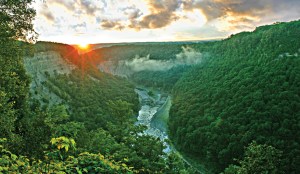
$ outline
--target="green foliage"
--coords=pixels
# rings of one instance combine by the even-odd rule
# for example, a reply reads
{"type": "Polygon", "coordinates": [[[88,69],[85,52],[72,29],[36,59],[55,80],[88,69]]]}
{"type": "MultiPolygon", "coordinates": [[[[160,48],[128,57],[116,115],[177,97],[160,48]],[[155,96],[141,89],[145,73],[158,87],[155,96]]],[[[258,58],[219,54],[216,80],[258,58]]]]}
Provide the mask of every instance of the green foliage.
{"type": "Polygon", "coordinates": [[[22,55],[19,50],[20,48],[14,41],[8,40],[0,39],[1,46],[0,53],[0,65],[1,69],[0,70],[0,112],[1,116],[0,121],[0,129],[6,129],[1,131],[0,136],[11,136],[13,131],[13,126],[17,120],[19,120],[23,116],[24,112],[26,112],[24,108],[26,104],[26,100],[28,95],[28,90],[29,80],[28,76],[26,76],[24,68],[22,62],[22,55]]]}
{"type": "MultiPolygon", "coordinates": [[[[68,45],[42,42],[35,46],[36,52],[51,50],[56,51],[78,67],[71,74],[45,73],[44,87],[62,100],[62,104],[49,107],[47,98],[42,99],[45,104],[42,108],[39,101],[31,101],[29,106],[29,78],[26,74],[22,60],[23,54],[31,55],[24,49],[25,45],[12,39],[34,41],[35,37],[31,22],[35,14],[34,10],[29,7],[31,0],[19,1],[4,0],[0,2],[0,68],[0,137],[7,137],[0,140],[0,173],[147,173],[193,173],[194,171],[186,168],[181,160],[172,155],[167,157],[163,152],[163,144],[157,139],[142,134],[144,126],[134,126],[134,115],[138,109],[137,95],[133,92],[134,86],[125,79],[100,72],[93,66],[104,60],[134,59],[135,55],[145,56],[150,55],[150,59],[174,59],[181,50],[182,44],[125,45],[99,49],[80,57],[74,48],[68,45]]],[[[282,23],[272,26],[259,27],[255,32],[244,32],[219,42],[212,42],[190,45],[201,52],[207,52],[212,57],[206,58],[205,63],[192,67],[177,67],[164,72],[142,72],[132,75],[132,79],[136,82],[170,91],[174,94],[169,126],[171,138],[179,149],[205,161],[212,166],[213,172],[220,172],[233,163],[235,158],[241,159],[245,147],[254,140],[263,145],[251,144],[246,150],[244,159],[226,169],[225,173],[278,173],[282,171],[288,173],[299,173],[300,149],[299,143],[300,95],[300,70],[299,51],[300,22],[282,23]],[[278,165],[281,161],[282,167],[278,165]]]]}
{"type": "Polygon", "coordinates": [[[1,8],[0,15],[0,35],[1,41],[3,38],[18,39],[19,39],[27,41],[34,41],[36,38],[36,33],[33,28],[32,20],[34,19],[36,13],[34,9],[30,6],[32,0],[13,1],[14,0],[1,0],[0,3],[0,10],[1,8]]]}
{"type": "Polygon", "coordinates": [[[10,143],[9,147],[17,151],[21,145],[22,139],[21,135],[22,133],[21,121],[28,112],[27,98],[29,92],[28,88],[29,84],[29,77],[26,75],[22,60],[23,55],[22,50],[26,47],[19,42],[18,42],[13,39],[18,39],[28,41],[33,41],[35,37],[27,37],[28,33],[34,34],[32,23],[31,23],[35,15],[35,11],[30,6],[31,0],[19,1],[4,0],[0,2],[0,46],[1,44],[0,53],[0,125],[0,137],[7,137],[10,143]]]}
{"type": "Polygon", "coordinates": [[[123,79],[99,72],[91,72],[91,74],[82,74],[79,70],[75,70],[69,75],[56,75],[49,77],[48,81],[45,82],[45,86],[52,92],[64,100],[65,103],[69,106],[69,110],[71,114],[70,119],[73,121],[84,123],[86,128],[90,130],[96,129],[100,127],[105,127],[109,121],[114,122],[118,120],[117,117],[122,117],[123,121],[127,120],[129,115],[133,116],[137,111],[138,104],[137,95],[135,94],[133,85],[123,79]]]}
{"type": "Polygon", "coordinates": [[[22,173],[26,174],[33,173],[65,173],[69,174],[74,173],[133,173],[132,167],[130,167],[123,163],[110,160],[106,158],[101,154],[81,153],[77,156],[70,156],[68,153],[68,148],[71,147],[75,150],[75,140],[64,137],[59,137],[51,139],[51,144],[55,146],[55,149],[51,151],[47,151],[45,158],[43,161],[33,159],[29,160],[27,157],[21,156],[16,155],[5,149],[3,144],[6,143],[6,139],[0,139],[0,173],[22,173]],[[60,157],[64,152],[65,158],[60,157]],[[54,153],[58,150],[61,153],[54,153]],[[56,157],[54,156],[59,155],[56,157]]]}
{"type": "Polygon", "coordinates": [[[154,95],[153,91],[149,91],[148,94],[150,96],[154,96],[154,95]]]}
{"type": "MultiPolygon", "coordinates": [[[[204,163],[215,172],[221,171],[230,164],[234,162],[233,158],[241,158],[244,149],[253,139],[262,144],[267,143],[283,151],[283,157],[284,169],[287,173],[299,171],[299,162],[300,157],[299,144],[299,115],[300,101],[299,76],[300,72],[299,51],[300,47],[299,36],[299,20],[288,23],[279,23],[275,25],[258,27],[254,32],[243,32],[222,41],[200,43],[189,45],[197,51],[207,54],[201,64],[193,67],[177,67],[167,71],[144,71],[133,74],[130,78],[135,82],[146,86],[158,88],[172,92],[173,98],[169,124],[171,137],[177,148],[188,153],[202,163],[204,163]]],[[[165,60],[161,56],[159,60],[165,60]]]]}
{"type": "Polygon", "coordinates": [[[158,89],[170,92],[176,83],[182,76],[184,73],[188,71],[191,67],[192,66],[178,66],[165,71],[145,71],[137,72],[133,74],[130,76],[130,80],[140,85],[143,85],[149,87],[154,87],[158,89]]]}
{"type": "Polygon", "coordinates": [[[240,33],[222,41],[199,44],[192,46],[201,52],[208,52],[211,57],[207,58],[203,63],[192,68],[180,78],[173,89],[173,98],[169,126],[171,139],[175,142],[176,147],[209,166],[215,172],[223,171],[225,167],[234,162],[234,158],[241,159],[245,147],[254,140],[258,143],[271,145],[283,152],[282,163],[284,173],[299,173],[300,146],[299,122],[300,118],[300,64],[299,53],[300,20],[288,23],[282,23],[270,26],[259,27],[254,32],[240,33]]]}
{"type": "Polygon", "coordinates": [[[60,137],[58,138],[52,138],[51,141],[50,141],[52,145],[57,147],[58,150],[62,150],[64,149],[67,153],[69,150],[69,148],[76,149],[75,146],[76,145],[74,139],[70,138],[71,139],[64,137],[60,137]]]}
{"type": "Polygon", "coordinates": [[[0,140],[0,173],[29,173],[30,169],[30,166],[29,159],[23,156],[18,156],[14,154],[7,150],[4,146],[8,139],[2,138],[0,140]]]}
{"type": "MultiPolygon", "coordinates": [[[[35,52],[52,50],[58,52],[66,59],[80,67],[69,75],[60,75],[56,73],[44,73],[46,81],[42,84],[63,100],[62,104],[51,106],[46,106],[50,99],[40,98],[45,102],[42,107],[39,100],[28,100],[29,88],[29,79],[25,72],[22,58],[24,53],[28,56],[32,55],[30,51],[25,51],[24,47],[29,45],[11,40],[16,38],[33,42],[35,38],[29,38],[29,33],[33,34],[31,21],[35,13],[29,6],[31,0],[21,1],[1,1],[0,24],[0,68],[0,137],[7,137],[7,143],[3,146],[4,138],[0,144],[0,173],[131,173],[135,172],[150,173],[162,173],[165,169],[165,161],[162,150],[163,146],[160,141],[151,137],[141,135],[143,128],[134,126],[134,115],[138,108],[137,96],[134,92],[134,86],[125,79],[102,73],[83,62],[75,49],[68,45],[51,43],[38,43],[35,47],[35,52]],[[99,151],[103,152],[110,158],[105,158],[99,151]],[[95,153],[86,153],[87,149],[95,153]],[[51,144],[49,147],[49,139],[51,139],[51,144]],[[75,140],[77,143],[75,149],[75,140]]],[[[36,96],[41,91],[35,91],[36,96]]]]}
{"type": "MultiPolygon", "coordinates": [[[[110,157],[111,160],[119,161],[125,165],[134,167],[135,172],[148,173],[161,173],[166,170],[166,164],[167,160],[164,158],[163,145],[159,140],[149,136],[142,135],[141,132],[144,131],[144,126],[134,126],[136,119],[135,115],[139,107],[137,95],[134,91],[134,86],[125,79],[100,72],[87,64],[78,67],[81,69],[75,69],[70,75],[62,74],[50,74],[45,76],[46,80],[42,85],[50,91],[61,98],[63,105],[50,107],[49,109],[44,106],[45,112],[44,120],[41,124],[45,125],[47,130],[51,131],[51,137],[58,137],[63,136],[67,138],[73,138],[77,143],[77,152],[82,153],[87,152],[96,154],[100,153],[110,157]]],[[[64,150],[51,151],[51,156],[56,157],[61,160],[67,161],[70,156],[66,155],[64,150]]],[[[61,48],[55,51],[64,50],[61,45],[57,47],[61,48]]],[[[57,49],[53,43],[53,49],[57,49]]],[[[47,147],[43,143],[42,147],[47,147]]],[[[46,48],[50,45],[45,45],[46,48]]]]}
{"type": "Polygon", "coordinates": [[[46,117],[44,121],[45,121],[45,124],[49,126],[52,129],[56,129],[56,127],[58,124],[63,122],[69,119],[69,116],[66,109],[64,105],[58,105],[60,106],[55,106],[49,110],[49,116],[46,117]]]}
{"type": "Polygon", "coordinates": [[[88,61],[93,63],[95,65],[105,60],[128,60],[133,59],[137,54],[141,57],[145,57],[149,55],[150,59],[159,60],[175,59],[176,58],[176,54],[179,54],[182,50],[182,46],[186,45],[188,43],[184,44],[179,42],[177,43],[157,43],[149,44],[151,43],[139,44],[131,44],[114,46],[101,48],[90,52],[85,54],[84,56],[88,61]],[[163,47],[164,49],[161,48],[163,47]]]}
{"type": "Polygon", "coordinates": [[[255,142],[253,142],[246,148],[245,153],[245,157],[240,161],[238,161],[239,165],[240,166],[232,165],[225,169],[225,174],[231,174],[229,173],[236,174],[265,174],[269,173],[274,174],[283,173],[283,172],[280,167],[281,167],[281,160],[282,152],[271,146],[265,145],[259,145],[255,142]]]}
{"type": "Polygon", "coordinates": [[[132,171],[133,167],[129,167],[125,164],[123,163],[107,160],[103,155],[99,154],[81,153],[78,157],[77,159],[71,159],[73,160],[66,164],[70,168],[67,173],[129,173],[133,173],[132,171]]]}
{"type": "Polygon", "coordinates": [[[109,100],[106,104],[109,109],[110,115],[113,117],[112,122],[116,122],[116,124],[122,126],[125,122],[125,124],[127,123],[132,124],[133,122],[132,117],[134,114],[132,107],[133,105],[125,101],[119,100],[113,101],[109,100]]]}

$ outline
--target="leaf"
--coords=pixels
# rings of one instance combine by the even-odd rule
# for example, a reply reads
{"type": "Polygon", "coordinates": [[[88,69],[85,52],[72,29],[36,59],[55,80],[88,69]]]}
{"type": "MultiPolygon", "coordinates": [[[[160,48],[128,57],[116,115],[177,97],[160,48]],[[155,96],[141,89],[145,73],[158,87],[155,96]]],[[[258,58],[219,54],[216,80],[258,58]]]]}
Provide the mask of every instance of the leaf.
{"type": "Polygon", "coordinates": [[[78,174],[82,174],[82,172],[79,167],[76,167],[76,170],[78,174]]]}
{"type": "Polygon", "coordinates": [[[69,148],[69,146],[65,146],[66,152],[68,152],[69,148]]]}
{"type": "Polygon", "coordinates": [[[12,153],[11,158],[14,160],[18,159],[17,158],[17,156],[13,154],[12,153]]]}
{"type": "Polygon", "coordinates": [[[62,146],[61,144],[58,144],[57,147],[59,150],[63,147],[62,146]]]}

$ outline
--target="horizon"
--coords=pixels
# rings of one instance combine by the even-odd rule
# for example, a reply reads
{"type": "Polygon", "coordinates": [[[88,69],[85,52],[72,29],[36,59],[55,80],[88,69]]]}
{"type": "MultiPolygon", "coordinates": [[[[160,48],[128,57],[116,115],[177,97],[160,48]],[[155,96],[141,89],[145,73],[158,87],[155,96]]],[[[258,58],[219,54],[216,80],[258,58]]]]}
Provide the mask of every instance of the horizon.
{"type": "Polygon", "coordinates": [[[252,1],[238,0],[230,2],[226,0],[185,0],[181,1],[175,0],[156,0],[152,1],[148,0],[118,0],[88,0],[84,1],[74,0],[50,0],[44,1],[40,0],[33,3],[32,5],[37,11],[37,15],[34,21],[34,28],[39,33],[39,37],[38,41],[48,41],[69,44],[88,44],[111,43],[165,42],[174,42],[222,39],[243,31],[253,31],[257,26],[268,25],[277,22],[286,22],[299,19],[300,11],[296,8],[300,6],[300,1],[294,0],[282,1],[278,0],[264,1],[252,1]]]}
{"type": "MultiPolygon", "coordinates": [[[[86,43],[86,44],[90,45],[107,44],[141,44],[146,43],[144,44],[159,43],[174,43],[179,42],[177,43],[187,42],[191,42],[189,43],[196,42],[203,42],[216,41],[220,41],[229,37],[231,36],[226,36],[228,37],[216,38],[207,39],[197,40],[184,40],[166,41],[141,41],[133,42],[135,41],[121,42],[104,42],[86,43]]],[[[72,45],[77,46],[75,45],[80,45],[80,43],[68,43],[52,41],[42,40],[37,40],[37,42],[48,42],[62,44],[72,45]]],[[[240,34],[238,33],[237,33],[235,34],[240,34]]],[[[241,32],[243,32],[242,30],[241,32]]]]}

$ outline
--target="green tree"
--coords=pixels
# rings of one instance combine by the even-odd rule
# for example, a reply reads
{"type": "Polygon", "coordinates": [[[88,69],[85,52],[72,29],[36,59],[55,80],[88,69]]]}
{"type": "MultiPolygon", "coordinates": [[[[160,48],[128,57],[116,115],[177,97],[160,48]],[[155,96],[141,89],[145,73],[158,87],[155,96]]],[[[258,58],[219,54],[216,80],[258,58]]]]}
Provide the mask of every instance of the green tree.
{"type": "Polygon", "coordinates": [[[283,173],[283,172],[280,165],[281,165],[281,160],[282,152],[275,148],[271,146],[265,145],[260,145],[255,142],[252,142],[246,149],[244,158],[237,163],[240,165],[231,165],[227,168],[225,170],[225,174],[274,174],[283,173]]]}
{"type": "Polygon", "coordinates": [[[34,31],[32,21],[35,15],[35,10],[29,6],[32,0],[13,1],[15,0],[0,0],[0,46],[1,44],[0,53],[0,124],[0,137],[6,137],[19,143],[22,139],[17,135],[22,133],[20,121],[23,118],[27,111],[27,102],[29,79],[25,72],[22,61],[23,55],[21,48],[23,44],[21,44],[15,39],[33,42],[36,38],[36,34],[34,31]]]}
{"type": "Polygon", "coordinates": [[[1,0],[0,3],[0,28],[1,28],[0,32],[0,36],[1,40],[6,39],[18,39],[26,41],[31,41],[31,42],[36,40],[37,33],[34,31],[32,22],[36,14],[35,10],[31,7],[30,8],[30,4],[34,1],[32,0],[22,0],[18,1],[12,0],[1,0]]]}

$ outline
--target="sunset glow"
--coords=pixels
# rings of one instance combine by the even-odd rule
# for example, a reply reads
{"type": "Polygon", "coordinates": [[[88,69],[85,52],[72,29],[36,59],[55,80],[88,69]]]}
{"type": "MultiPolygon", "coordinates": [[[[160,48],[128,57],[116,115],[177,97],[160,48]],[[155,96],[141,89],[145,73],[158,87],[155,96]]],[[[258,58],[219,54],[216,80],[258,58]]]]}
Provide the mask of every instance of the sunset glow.
{"type": "MultiPolygon", "coordinates": [[[[232,1],[224,0],[134,0],[121,0],[117,3],[113,0],[90,0],[86,1],[66,0],[50,0],[48,1],[36,1],[33,5],[37,10],[37,15],[34,24],[35,29],[39,34],[39,40],[44,41],[51,41],[72,44],[80,43],[83,41],[89,43],[110,43],[131,42],[164,41],[203,40],[223,38],[242,31],[250,31],[261,25],[271,24],[278,21],[283,22],[297,19],[300,15],[299,7],[300,1],[294,0],[284,1],[280,0],[264,1],[256,1],[236,0],[232,1]]],[[[84,49],[86,45],[80,47],[84,49]]]]}
{"type": "Polygon", "coordinates": [[[82,44],[78,44],[78,46],[79,48],[84,50],[87,49],[88,49],[89,45],[85,43],[80,43],[82,44]]]}

